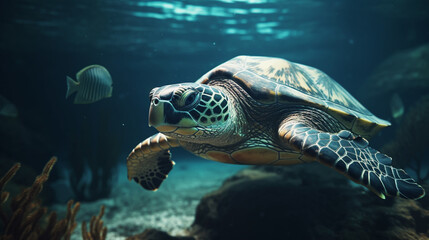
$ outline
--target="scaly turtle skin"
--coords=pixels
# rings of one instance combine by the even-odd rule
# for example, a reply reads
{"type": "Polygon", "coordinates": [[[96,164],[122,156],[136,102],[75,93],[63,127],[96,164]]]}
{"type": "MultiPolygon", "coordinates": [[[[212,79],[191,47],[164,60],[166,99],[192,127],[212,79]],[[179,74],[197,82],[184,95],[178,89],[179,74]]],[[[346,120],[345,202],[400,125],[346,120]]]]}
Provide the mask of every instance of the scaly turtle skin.
{"type": "Polygon", "coordinates": [[[316,161],[335,169],[352,180],[367,187],[383,199],[386,195],[414,199],[421,198],[426,193],[405,171],[391,166],[391,158],[368,146],[368,139],[382,128],[391,124],[374,116],[343,88],[326,74],[314,68],[277,58],[263,57],[239,56],[215,68],[193,83],[181,83],[153,89],[150,94],[149,124],[161,132],[150,137],[135,147],[127,159],[128,177],[134,180],[146,189],[157,190],[173,166],[169,148],[180,146],[203,158],[226,163],[256,165],[261,164],[286,165],[316,161]]]}

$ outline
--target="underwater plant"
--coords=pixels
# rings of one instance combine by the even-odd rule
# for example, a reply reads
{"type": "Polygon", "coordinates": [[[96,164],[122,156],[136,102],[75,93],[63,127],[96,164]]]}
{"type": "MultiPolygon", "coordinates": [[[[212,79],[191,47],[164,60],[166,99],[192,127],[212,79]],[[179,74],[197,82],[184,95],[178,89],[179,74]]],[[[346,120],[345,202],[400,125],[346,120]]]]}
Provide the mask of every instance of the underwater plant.
{"type": "Polygon", "coordinates": [[[103,227],[103,224],[102,217],[104,214],[104,209],[105,209],[104,205],[102,205],[98,216],[93,216],[90,222],[89,233],[85,222],[82,223],[82,234],[83,240],[105,240],[107,235],[107,227],[103,227]]]}
{"type": "Polygon", "coordinates": [[[42,220],[47,211],[46,207],[41,206],[37,199],[38,195],[43,190],[43,185],[48,179],[53,166],[57,160],[56,157],[52,157],[45,166],[41,175],[36,178],[32,186],[25,189],[19,194],[11,200],[10,207],[12,213],[9,217],[2,208],[9,198],[9,193],[4,191],[5,184],[14,176],[21,166],[20,163],[16,163],[0,180],[1,202],[0,215],[3,221],[4,225],[3,233],[0,239],[4,240],[15,239],[70,239],[71,234],[76,226],[75,218],[80,206],[80,202],[74,203],[71,199],[67,205],[67,213],[64,219],[57,221],[57,217],[56,212],[52,212],[49,216],[47,225],[43,227],[42,220]]]}
{"type": "Polygon", "coordinates": [[[94,124],[88,119],[84,119],[73,137],[70,152],[70,161],[71,173],[69,176],[70,185],[74,193],[77,200],[82,201],[93,201],[102,198],[108,197],[112,188],[112,184],[115,174],[115,168],[118,164],[120,152],[121,140],[120,134],[112,131],[110,127],[111,113],[106,109],[99,110],[96,118],[94,124]]]}
{"type": "Polygon", "coordinates": [[[415,173],[418,182],[423,183],[428,183],[429,177],[429,171],[425,171],[425,169],[429,164],[426,151],[427,147],[427,137],[429,133],[429,126],[427,123],[427,119],[429,119],[429,94],[420,98],[410,110],[404,116],[398,129],[394,140],[384,147],[385,151],[394,159],[397,166],[403,168],[407,168],[411,170],[415,173]]]}
{"type": "MultiPolygon", "coordinates": [[[[44,239],[49,240],[58,240],[62,239],[66,240],[70,239],[72,233],[77,225],[75,219],[80,207],[79,201],[75,203],[70,199],[67,204],[67,212],[65,218],[57,221],[57,213],[54,211],[47,216],[47,224],[45,220],[47,208],[41,205],[38,196],[42,190],[44,183],[48,180],[50,172],[57,160],[57,157],[52,157],[45,166],[41,174],[37,176],[32,186],[25,189],[10,201],[10,214],[8,214],[8,210],[3,207],[8,200],[11,193],[4,191],[5,186],[14,176],[20,168],[21,164],[17,163],[11,167],[7,173],[0,179],[0,194],[1,198],[0,203],[0,217],[3,223],[0,235],[0,240],[40,240],[44,239]]],[[[103,222],[101,218],[104,212],[104,206],[102,206],[100,213],[97,217],[92,217],[90,225],[90,234],[83,230],[82,235],[84,240],[104,240],[107,232],[107,228],[103,226],[103,222]]],[[[81,227],[86,227],[85,221],[81,227]]]]}

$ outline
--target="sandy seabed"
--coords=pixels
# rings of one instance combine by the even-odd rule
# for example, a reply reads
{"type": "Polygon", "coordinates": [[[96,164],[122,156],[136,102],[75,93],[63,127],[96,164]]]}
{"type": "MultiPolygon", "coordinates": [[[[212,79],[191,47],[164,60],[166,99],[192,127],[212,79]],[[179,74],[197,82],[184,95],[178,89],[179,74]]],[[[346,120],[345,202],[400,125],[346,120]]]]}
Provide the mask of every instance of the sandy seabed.
{"type": "MultiPolygon", "coordinates": [[[[175,159],[176,164],[166,180],[163,183],[158,191],[154,192],[145,190],[133,181],[131,182],[127,180],[125,166],[121,167],[118,180],[114,187],[110,198],[104,199],[89,203],[83,202],[77,217],[78,226],[75,231],[72,237],[73,240],[81,239],[81,225],[82,221],[89,222],[92,216],[98,214],[101,205],[105,205],[105,213],[103,218],[104,224],[108,229],[107,239],[124,239],[130,236],[141,233],[148,228],[154,228],[165,231],[173,235],[183,235],[187,227],[191,225],[194,220],[195,212],[197,206],[201,198],[206,194],[219,188],[224,180],[245,167],[245,166],[226,164],[199,159],[187,160],[175,159]]],[[[58,204],[52,207],[61,215],[64,214],[65,205],[58,204]]]]}

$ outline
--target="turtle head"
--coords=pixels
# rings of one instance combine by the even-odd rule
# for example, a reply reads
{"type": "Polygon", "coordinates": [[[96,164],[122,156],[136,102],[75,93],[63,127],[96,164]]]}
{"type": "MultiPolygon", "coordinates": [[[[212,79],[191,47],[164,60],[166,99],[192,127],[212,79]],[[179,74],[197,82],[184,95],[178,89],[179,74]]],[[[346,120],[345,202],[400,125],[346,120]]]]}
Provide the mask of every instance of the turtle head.
{"type": "Polygon", "coordinates": [[[192,83],[183,83],[179,84],[169,85],[153,89],[150,93],[149,125],[154,127],[159,131],[167,135],[174,137],[194,139],[198,137],[206,137],[217,135],[220,129],[225,127],[229,121],[228,100],[227,96],[217,87],[202,84],[192,83]]]}

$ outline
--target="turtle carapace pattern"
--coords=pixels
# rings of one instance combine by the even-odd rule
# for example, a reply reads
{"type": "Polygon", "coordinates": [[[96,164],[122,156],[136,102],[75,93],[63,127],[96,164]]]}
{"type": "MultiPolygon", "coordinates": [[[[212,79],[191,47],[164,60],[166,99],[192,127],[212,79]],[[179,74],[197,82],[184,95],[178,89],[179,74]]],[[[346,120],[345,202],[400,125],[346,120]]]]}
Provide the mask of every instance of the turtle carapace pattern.
{"type": "Polygon", "coordinates": [[[289,165],[317,161],[338,171],[357,183],[362,184],[383,199],[387,196],[397,196],[410,199],[418,199],[424,196],[426,191],[403,170],[392,167],[392,158],[370,147],[368,140],[381,129],[391,124],[377,117],[370,112],[334,80],[318,69],[278,58],[253,56],[238,56],[216,67],[204,75],[194,83],[181,83],[154,88],[150,93],[149,125],[155,127],[159,132],[137,145],[127,158],[128,178],[133,179],[144,188],[150,190],[158,189],[174,165],[169,148],[182,147],[200,157],[225,163],[256,165],[289,165]]]}

